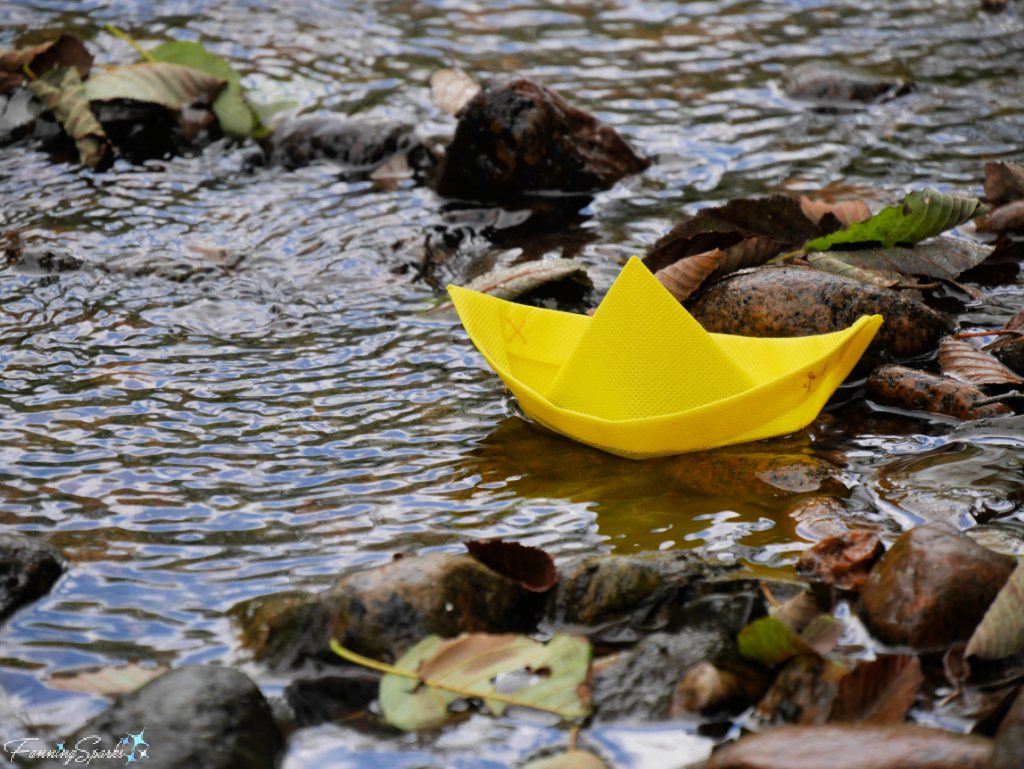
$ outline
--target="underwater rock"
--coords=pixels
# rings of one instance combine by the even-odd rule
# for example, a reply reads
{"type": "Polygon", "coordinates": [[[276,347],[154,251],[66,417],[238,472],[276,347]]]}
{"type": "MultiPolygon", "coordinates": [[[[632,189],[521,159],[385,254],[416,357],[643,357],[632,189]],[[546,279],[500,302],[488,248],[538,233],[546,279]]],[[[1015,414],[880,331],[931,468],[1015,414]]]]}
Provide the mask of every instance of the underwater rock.
{"type": "Polygon", "coordinates": [[[988,349],[998,360],[1018,374],[1024,376],[1024,338],[1018,337],[1008,337],[995,341],[988,349]]]}
{"type": "Polygon", "coordinates": [[[48,544],[39,540],[12,534],[0,534],[0,621],[4,620],[19,608],[36,600],[46,594],[64,571],[66,566],[58,551],[48,544]]]}
{"type": "Polygon", "coordinates": [[[901,724],[896,726],[837,725],[780,727],[744,737],[713,754],[706,769],[880,769],[985,769],[993,742],[983,737],[955,734],[912,724],[901,724]]]}
{"type": "Polygon", "coordinates": [[[310,659],[343,664],[328,646],[332,638],[355,653],[391,663],[422,638],[433,633],[449,638],[464,632],[524,632],[534,628],[545,598],[500,575],[469,556],[434,553],[421,556],[400,558],[385,565],[345,576],[334,587],[311,597],[248,602],[235,609],[243,626],[245,641],[256,659],[277,667],[294,667],[310,659]]]}
{"type": "Polygon", "coordinates": [[[273,769],[284,744],[268,703],[259,689],[245,674],[229,668],[200,665],[189,665],[169,672],[121,698],[112,706],[63,741],[68,749],[108,750],[121,745],[124,738],[129,737],[123,750],[144,766],[154,769],[273,769]]]}
{"type": "Polygon", "coordinates": [[[952,527],[944,524],[933,523],[918,527],[902,534],[870,573],[861,590],[861,613],[871,631],[886,644],[924,650],[941,650],[970,637],[997,593],[1014,569],[1016,559],[986,549],[952,527]]]}
{"type": "Polygon", "coordinates": [[[609,188],[625,176],[641,172],[649,166],[649,161],[635,154],[613,128],[600,122],[593,116],[568,104],[552,90],[522,78],[492,78],[459,113],[455,135],[448,147],[435,186],[436,192],[447,197],[483,201],[502,201],[529,193],[553,192],[570,193],[589,193],[609,188]]]}
{"type": "Polygon", "coordinates": [[[987,400],[989,396],[975,386],[957,381],[951,378],[897,365],[886,365],[878,368],[867,378],[866,389],[868,394],[879,403],[914,410],[921,410],[967,420],[998,416],[1013,413],[1012,409],[1001,403],[991,403],[979,406],[978,402],[987,400]]]}
{"type": "Polygon", "coordinates": [[[804,101],[832,103],[854,102],[869,103],[883,101],[904,95],[914,90],[914,83],[900,80],[882,80],[865,73],[824,62],[809,62],[792,68],[783,74],[781,81],[783,90],[789,97],[804,101]]]}
{"type": "Polygon", "coordinates": [[[847,328],[863,315],[881,314],[885,320],[854,372],[866,372],[880,363],[922,355],[936,348],[941,337],[953,331],[951,324],[939,314],[922,304],[892,290],[872,286],[858,281],[798,267],[762,268],[734,274],[709,286],[687,304],[691,314],[710,332],[760,337],[793,337],[836,332],[847,328]]]}

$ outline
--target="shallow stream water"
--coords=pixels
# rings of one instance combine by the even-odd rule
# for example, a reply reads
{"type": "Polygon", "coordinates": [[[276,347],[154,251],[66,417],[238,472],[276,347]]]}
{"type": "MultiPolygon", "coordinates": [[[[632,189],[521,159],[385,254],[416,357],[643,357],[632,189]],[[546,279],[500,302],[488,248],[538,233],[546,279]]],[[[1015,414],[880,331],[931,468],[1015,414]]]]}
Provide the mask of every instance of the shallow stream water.
{"type": "MultiPolygon", "coordinates": [[[[228,610],[239,601],[283,591],[317,591],[346,572],[385,562],[396,553],[461,552],[464,539],[507,537],[565,556],[691,547],[785,577],[799,552],[822,531],[793,519],[791,507],[817,489],[733,482],[723,469],[753,454],[805,457],[822,448],[845,463],[832,494],[846,498],[847,519],[891,537],[924,520],[985,527],[987,539],[1012,552],[1024,549],[1024,439],[1014,430],[954,430],[952,421],[872,408],[853,385],[840,391],[818,431],[702,457],[635,462],[601,454],[526,425],[449,311],[433,313],[441,294],[417,276],[429,235],[451,225],[440,198],[411,182],[389,190],[368,181],[346,181],[328,164],[292,170],[251,165],[252,148],[218,142],[199,154],[94,172],[56,160],[27,142],[0,148],[0,230],[71,250],[86,266],[57,276],[16,269],[0,270],[0,518],[6,529],[43,537],[61,550],[72,566],[53,591],[0,627],[0,737],[42,723],[61,733],[103,708],[103,699],[48,688],[51,674],[125,662],[240,664],[273,697],[284,683],[243,659],[228,610]]],[[[135,61],[135,52],[102,28],[112,22],[140,41],[199,40],[240,69],[255,101],[294,99],[302,109],[371,114],[444,134],[454,125],[430,104],[427,79],[452,57],[474,76],[513,71],[544,83],[616,127],[654,166],[593,200],[579,221],[556,233],[495,244],[477,239],[442,266],[440,280],[461,280],[525,256],[573,256],[585,263],[599,299],[626,260],[701,206],[777,191],[865,197],[875,209],[921,186],[980,196],[985,161],[1024,159],[1024,4],[990,16],[973,0],[828,3],[811,0],[712,0],[707,2],[310,0],[296,5],[240,0],[5,2],[0,7],[0,48],[33,44],[64,30],[82,37],[101,65],[135,61]],[[856,65],[877,76],[915,79],[919,89],[887,104],[824,113],[784,96],[778,82],[786,68],[813,59],[856,65]]],[[[565,737],[547,722],[480,717],[438,735],[385,740],[332,726],[298,733],[284,767],[507,766],[565,737]]],[[[708,743],[686,725],[589,729],[587,739],[619,767],[671,767],[705,755],[708,743]]],[[[1017,274],[960,315],[965,328],[995,328],[1024,306],[1024,278],[1017,274]]]]}

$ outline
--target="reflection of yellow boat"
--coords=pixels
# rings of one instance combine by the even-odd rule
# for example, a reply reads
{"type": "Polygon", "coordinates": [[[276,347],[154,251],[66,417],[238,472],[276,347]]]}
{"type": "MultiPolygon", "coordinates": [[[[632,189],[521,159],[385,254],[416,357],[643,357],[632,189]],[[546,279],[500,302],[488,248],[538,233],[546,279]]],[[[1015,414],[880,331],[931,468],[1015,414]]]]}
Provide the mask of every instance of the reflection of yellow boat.
{"type": "Polygon", "coordinates": [[[622,456],[641,459],[760,439],[795,431],[810,423],[856,364],[882,322],[881,315],[865,316],[841,332],[797,338],[756,338],[707,333],[635,256],[627,264],[593,317],[524,306],[451,285],[451,299],[472,341],[518,400],[525,413],[542,424],[573,439],[622,456]]]}

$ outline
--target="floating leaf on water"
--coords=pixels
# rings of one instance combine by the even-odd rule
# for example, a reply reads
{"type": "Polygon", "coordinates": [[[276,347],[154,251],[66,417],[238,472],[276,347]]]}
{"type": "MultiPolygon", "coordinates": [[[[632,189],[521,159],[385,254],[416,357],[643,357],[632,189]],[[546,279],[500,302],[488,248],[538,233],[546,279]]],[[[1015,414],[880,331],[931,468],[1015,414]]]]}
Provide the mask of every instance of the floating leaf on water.
{"type": "Polygon", "coordinates": [[[535,592],[547,592],[557,583],[557,571],[552,556],[537,548],[523,545],[513,541],[492,540],[490,541],[469,541],[464,544],[472,557],[498,573],[518,583],[526,589],[535,592]]]}
{"type": "Polygon", "coordinates": [[[1018,561],[1017,566],[992,603],[971,637],[964,652],[964,658],[974,656],[983,660],[997,660],[1005,658],[1024,650],[1024,562],[1018,561]]]}
{"type": "Polygon", "coordinates": [[[78,70],[73,66],[50,71],[46,76],[30,82],[29,87],[46,108],[52,111],[68,135],[74,139],[79,153],[80,163],[93,168],[100,163],[109,149],[109,142],[102,127],[91,110],[78,70]]]}
{"type": "Polygon", "coordinates": [[[482,698],[492,714],[501,715],[508,705],[522,706],[556,714],[564,718],[581,718],[590,714],[591,698],[588,680],[592,653],[590,645],[585,639],[559,633],[544,644],[519,635],[462,634],[453,640],[431,635],[419,642],[392,666],[364,658],[351,652],[332,640],[330,648],[345,659],[386,673],[381,682],[379,701],[385,720],[398,728],[409,730],[439,725],[448,719],[448,705],[460,698],[482,698]],[[494,680],[498,675],[522,672],[532,673],[512,692],[497,692],[494,680]]]}
{"type": "Polygon", "coordinates": [[[1024,198],[1024,167],[1004,162],[988,162],[985,166],[985,177],[984,188],[987,201],[992,205],[1000,205],[1024,198]]]}
{"type": "Polygon", "coordinates": [[[608,769],[607,765],[597,756],[589,751],[571,750],[562,753],[532,761],[523,766],[522,769],[608,769]]]}
{"type": "Polygon", "coordinates": [[[657,271],[654,275],[676,299],[681,302],[690,296],[713,273],[717,270],[725,258],[726,254],[717,248],[708,252],[686,257],[657,271]]]}
{"type": "Polygon", "coordinates": [[[458,112],[479,93],[481,87],[461,69],[453,68],[436,71],[430,79],[431,98],[436,107],[449,114],[454,115],[458,112]]]}
{"type": "Polygon", "coordinates": [[[29,79],[24,71],[27,66],[34,76],[38,78],[51,70],[64,67],[75,67],[81,79],[87,78],[94,58],[78,39],[66,34],[60,36],[57,40],[23,49],[11,50],[0,50],[0,95],[16,87],[28,84],[29,79]]]}
{"type": "Polygon", "coordinates": [[[156,61],[180,65],[211,75],[226,81],[227,85],[218,93],[211,106],[225,134],[235,138],[246,138],[252,133],[254,126],[253,114],[242,92],[240,74],[223,59],[210,53],[199,43],[183,41],[164,43],[150,51],[149,55],[156,61]]]}
{"type": "Polygon", "coordinates": [[[952,338],[947,338],[942,340],[939,346],[938,360],[942,373],[973,385],[992,384],[1024,384],[1024,378],[1016,374],[991,354],[977,348],[968,341],[952,338]]]}
{"type": "Polygon", "coordinates": [[[66,691],[104,695],[126,694],[136,690],[150,681],[168,672],[169,668],[164,666],[144,667],[134,664],[130,664],[122,667],[104,667],[99,669],[70,676],[52,676],[48,683],[50,688],[66,691]]]}
{"type": "Polygon", "coordinates": [[[883,655],[872,661],[860,662],[854,671],[842,679],[829,719],[830,722],[857,722],[881,724],[903,723],[908,712],[915,702],[918,690],[924,681],[918,656],[910,654],[883,655]]]}
{"type": "Polygon", "coordinates": [[[963,223],[975,216],[986,212],[988,208],[977,199],[945,194],[929,189],[908,194],[901,205],[888,207],[866,221],[854,224],[830,235],[809,241],[803,247],[808,251],[825,251],[838,246],[862,243],[876,243],[884,247],[913,244],[963,223]]]}
{"type": "Polygon", "coordinates": [[[494,270],[471,281],[466,288],[493,296],[505,300],[512,300],[523,294],[548,283],[575,276],[587,279],[584,267],[580,262],[569,259],[544,259],[524,263],[516,266],[494,270]]]}
{"type": "Polygon", "coordinates": [[[153,62],[113,68],[89,78],[85,85],[85,95],[91,101],[104,101],[116,99],[125,99],[157,104],[177,111],[196,102],[210,102],[227,84],[226,80],[186,66],[162,62],[153,62]]]}

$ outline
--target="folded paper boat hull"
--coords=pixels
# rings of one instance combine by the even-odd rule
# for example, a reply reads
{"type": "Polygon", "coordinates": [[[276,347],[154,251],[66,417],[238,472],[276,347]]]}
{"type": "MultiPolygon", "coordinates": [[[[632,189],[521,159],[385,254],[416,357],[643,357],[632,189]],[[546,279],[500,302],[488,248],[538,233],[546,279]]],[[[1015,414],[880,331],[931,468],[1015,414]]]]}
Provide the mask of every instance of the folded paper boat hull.
{"type": "Polygon", "coordinates": [[[552,430],[589,445],[632,459],[662,456],[761,439],[798,430],[811,423],[860,358],[882,322],[881,316],[864,316],[848,329],[831,334],[792,338],[756,338],[706,333],[635,257],[622,272],[593,318],[520,305],[457,287],[448,287],[452,300],[471,339],[529,416],[552,430]]]}

